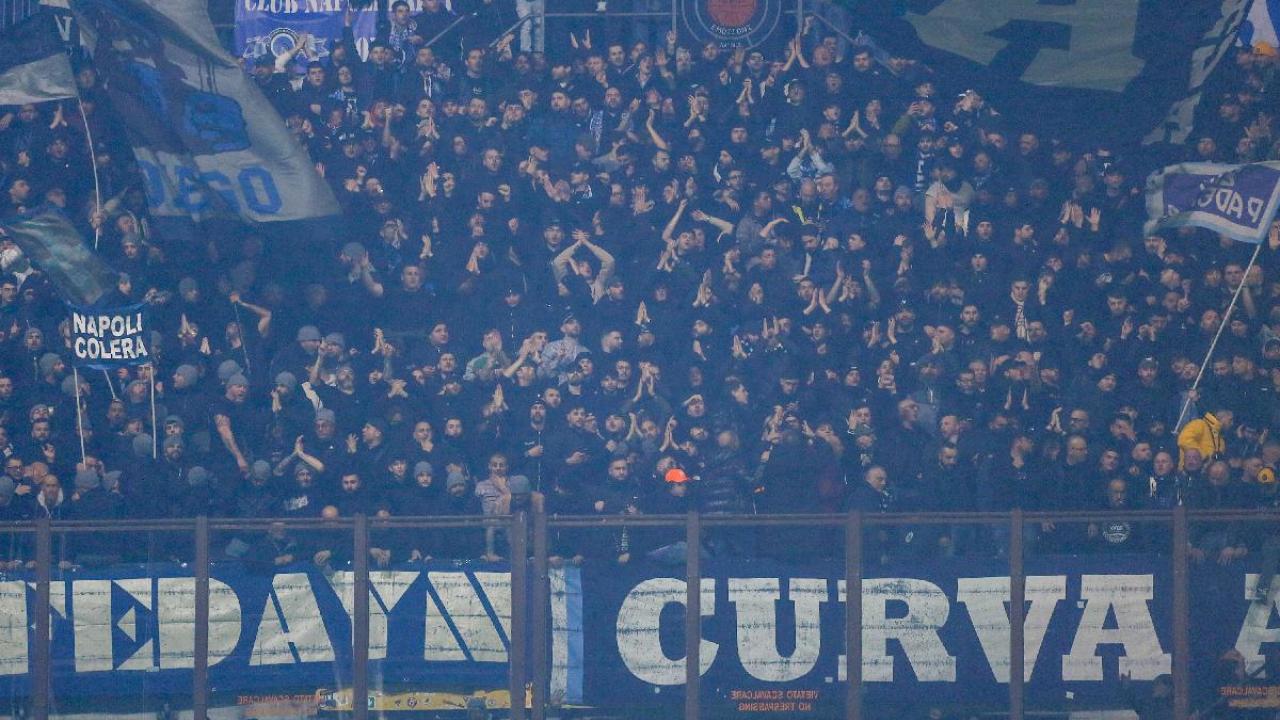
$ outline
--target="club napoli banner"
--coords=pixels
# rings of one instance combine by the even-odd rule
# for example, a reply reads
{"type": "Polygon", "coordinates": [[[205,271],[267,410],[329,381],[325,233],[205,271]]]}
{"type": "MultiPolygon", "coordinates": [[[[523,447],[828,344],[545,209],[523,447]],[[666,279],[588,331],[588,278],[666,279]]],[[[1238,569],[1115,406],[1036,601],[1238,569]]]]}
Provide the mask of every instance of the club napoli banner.
{"type": "MultiPolygon", "coordinates": [[[[843,635],[845,585],[836,566],[800,571],[766,563],[744,562],[710,568],[702,583],[701,671],[705,707],[715,714],[772,713],[781,717],[828,716],[840,708],[846,674],[843,635]]],[[[1028,700],[1037,707],[1066,710],[1123,704],[1122,675],[1141,685],[1171,671],[1172,595],[1168,557],[1042,557],[1028,562],[1024,676],[1028,700]]],[[[969,559],[890,568],[863,581],[863,676],[868,700],[881,706],[927,702],[999,706],[1006,701],[1010,670],[1007,565],[969,559]]],[[[588,567],[551,572],[551,696],[573,704],[662,708],[682,704],[685,582],[649,568],[588,567]]],[[[162,566],[152,574],[132,565],[112,572],[66,574],[51,584],[55,692],[60,696],[175,691],[190,687],[194,636],[194,580],[186,567],[162,566]]],[[[511,575],[499,565],[431,563],[370,573],[370,660],[381,687],[399,683],[421,690],[504,687],[510,640],[511,575]]],[[[211,572],[210,681],[221,691],[251,692],[330,686],[349,677],[354,584],[351,572],[324,574],[311,567],[285,568],[271,575],[219,564],[211,572]]],[[[1267,657],[1280,649],[1278,582],[1267,603],[1250,602],[1258,577],[1243,567],[1193,566],[1190,582],[1192,679],[1199,697],[1214,693],[1212,664],[1233,647],[1265,682],[1267,657]]],[[[26,693],[35,591],[31,578],[8,575],[0,585],[0,686],[26,693]]]]}
{"type": "MultiPolygon", "coordinates": [[[[295,58],[300,70],[311,58],[326,62],[333,47],[342,41],[345,13],[348,7],[347,0],[240,0],[236,3],[234,48],[240,56],[250,61],[265,55],[276,58],[286,54],[296,47],[303,34],[310,36],[305,53],[299,53],[295,58]]],[[[370,42],[376,37],[376,10],[365,9],[356,11],[352,27],[356,49],[362,59],[367,57],[370,42]]]]}
{"type": "Polygon", "coordinates": [[[147,326],[148,304],[142,303],[119,308],[85,308],[69,305],[71,328],[71,344],[75,366],[96,369],[107,369],[148,364],[152,361],[147,326]]]}

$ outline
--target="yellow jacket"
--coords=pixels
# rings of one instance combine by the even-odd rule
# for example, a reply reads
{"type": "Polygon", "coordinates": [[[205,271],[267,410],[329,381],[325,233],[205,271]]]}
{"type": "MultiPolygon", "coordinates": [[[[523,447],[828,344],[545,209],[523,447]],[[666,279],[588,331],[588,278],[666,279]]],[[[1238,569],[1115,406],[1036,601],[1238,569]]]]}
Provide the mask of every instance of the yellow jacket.
{"type": "Polygon", "coordinates": [[[1179,466],[1183,466],[1183,461],[1186,451],[1193,449],[1198,450],[1202,458],[1207,461],[1225,451],[1225,442],[1221,432],[1221,422],[1211,413],[1206,413],[1203,417],[1192,420],[1185,425],[1178,435],[1177,442],[1180,451],[1179,466]]]}

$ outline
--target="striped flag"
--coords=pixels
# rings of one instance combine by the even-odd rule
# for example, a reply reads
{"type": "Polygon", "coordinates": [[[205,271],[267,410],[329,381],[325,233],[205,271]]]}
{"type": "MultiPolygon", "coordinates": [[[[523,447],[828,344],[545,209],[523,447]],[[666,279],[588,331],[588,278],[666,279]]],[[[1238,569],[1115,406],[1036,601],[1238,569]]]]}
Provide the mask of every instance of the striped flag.
{"type": "Polygon", "coordinates": [[[33,265],[45,273],[50,282],[67,301],[84,306],[93,305],[116,286],[118,276],[86,243],[62,211],[51,206],[45,206],[21,215],[13,216],[0,222],[0,237],[6,237],[14,241],[33,265]]]}

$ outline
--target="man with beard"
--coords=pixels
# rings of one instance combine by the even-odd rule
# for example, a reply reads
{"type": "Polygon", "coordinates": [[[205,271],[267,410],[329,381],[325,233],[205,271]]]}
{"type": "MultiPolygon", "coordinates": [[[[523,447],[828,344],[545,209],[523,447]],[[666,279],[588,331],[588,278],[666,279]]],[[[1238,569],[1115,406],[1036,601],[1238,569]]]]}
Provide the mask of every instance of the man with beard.
{"type": "Polygon", "coordinates": [[[240,477],[248,474],[256,443],[255,433],[261,431],[254,408],[247,402],[249,387],[247,379],[242,374],[235,374],[227,380],[223,397],[213,403],[211,411],[212,427],[216,429],[217,439],[213,455],[215,466],[226,472],[229,477],[240,477]]]}

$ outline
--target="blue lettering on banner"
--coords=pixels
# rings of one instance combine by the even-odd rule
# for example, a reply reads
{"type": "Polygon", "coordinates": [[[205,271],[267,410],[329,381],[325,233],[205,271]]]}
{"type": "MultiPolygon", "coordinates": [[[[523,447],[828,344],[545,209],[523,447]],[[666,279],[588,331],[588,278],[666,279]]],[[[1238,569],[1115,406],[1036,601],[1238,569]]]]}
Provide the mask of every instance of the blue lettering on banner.
{"type": "Polygon", "coordinates": [[[239,175],[240,186],[247,203],[253,211],[263,214],[275,214],[281,209],[281,200],[272,176],[265,169],[257,167],[250,167],[244,169],[239,175]]]}
{"type": "Polygon", "coordinates": [[[240,169],[233,180],[220,171],[198,172],[194,166],[178,163],[169,168],[139,158],[138,163],[144,175],[148,202],[156,214],[199,215],[212,209],[212,199],[204,192],[211,189],[232,213],[240,213],[244,207],[260,215],[274,215],[279,213],[283,205],[279,188],[273,175],[263,166],[250,166],[240,169]]]}
{"type": "MultiPolygon", "coordinates": [[[[839,712],[846,669],[843,635],[846,589],[840,568],[828,564],[802,568],[747,561],[709,564],[702,586],[701,669],[704,707],[714,714],[771,712],[826,717],[839,712]]],[[[924,703],[999,707],[1007,697],[1010,673],[1007,565],[993,560],[964,558],[881,567],[863,582],[862,672],[867,700],[883,708],[924,703]]],[[[1171,671],[1172,591],[1168,558],[1154,556],[1036,557],[1027,561],[1024,677],[1028,701],[1044,709],[1112,708],[1123,702],[1122,675],[1141,685],[1171,671]]],[[[636,565],[557,570],[551,576],[551,693],[573,703],[667,711],[682,702],[685,582],[661,568],[636,565]]],[[[52,582],[54,688],[60,696],[190,690],[193,638],[194,581],[187,567],[159,565],[67,574],[52,582]]],[[[217,688],[232,692],[345,682],[349,676],[354,580],[350,572],[323,573],[309,565],[256,573],[238,564],[218,563],[210,583],[210,677],[217,688]]],[[[370,658],[384,677],[425,689],[503,686],[512,630],[510,573],[500,564],[434,562],[370,572],[370,658]]],[[[1273,583],[1268,603],[1251,602],[1258,574],[1208,563],[1191,568],[1191,675],[1199,690],[1208,690],[1215,658],[1234,647],[1252,673],[1280,648],[1280,631],[1269,620],[1280,605],[1280,582],[1273,583]]],[[[26,693],[34,588],[25,574],[0,575],[0,614],[28,620],[0,623],[0,691],[26,693]]]]}
{"type": "Polygon", "coordinates": [[[209,154],[235,151],[250,148],[250,143],[246,130],[246,124],[240,103],[230,97],[201,91],[187,92],[184,98],[181,129],[185,146],[193,154],[209,154]]]}

